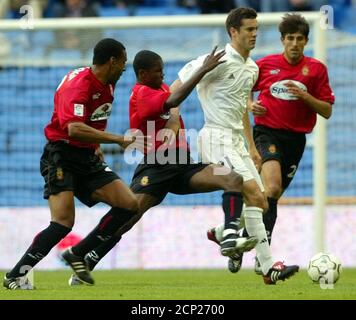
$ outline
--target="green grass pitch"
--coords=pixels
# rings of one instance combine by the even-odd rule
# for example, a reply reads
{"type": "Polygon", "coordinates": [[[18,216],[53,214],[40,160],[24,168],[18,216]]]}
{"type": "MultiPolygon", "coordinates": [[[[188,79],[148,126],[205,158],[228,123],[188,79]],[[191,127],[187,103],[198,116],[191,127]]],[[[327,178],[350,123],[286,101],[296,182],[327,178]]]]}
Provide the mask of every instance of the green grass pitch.
{"type": "MultiPolygon", "coordinates": [[[[13,291],[0,289],[0,300],[75,300],[98,299],[113,300],[251,300],[274,299],[301,300],[327,300],[331,299],[356,300],[356,269],[344,269],[340,279],[335,285],[333,289],[321,289],[318,284],[313,284],[309,279],[304,269],[292,278],[273,286],[268,286],[264,284],[261,276],[256,276],[252,270],[242,270],[236,274],[232,274],[225,270],[129,270],[97,271],[93,272],[96,282],[95,286],[87,286],[69,287],[67,281],[70,275],[70,271],[35,271],[34,275],[36,290],[30,291],[13,291]]],[[[4,271],[0,275],[4,277],[4,271]]]]}

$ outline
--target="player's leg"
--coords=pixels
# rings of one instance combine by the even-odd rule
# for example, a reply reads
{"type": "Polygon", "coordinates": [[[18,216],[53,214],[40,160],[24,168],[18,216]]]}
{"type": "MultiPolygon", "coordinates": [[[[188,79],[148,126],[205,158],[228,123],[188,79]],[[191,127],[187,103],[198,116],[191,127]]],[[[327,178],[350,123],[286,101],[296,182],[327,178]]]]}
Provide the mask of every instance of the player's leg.
{"type": "MultiPolygon", "coordinates": [[[[240,219],[243,204],[241,190],[243,181],[241,176],[225,167],[218,165],[210,165],[191,176],[189,182],[189,188],[194,192],[209,192],[217,190],[224,190],[222,205],[225,217],[224,222],[224,229],[222,235],[222,240],[220,243],[221,249],[221,253],[226,256],[229,256],[237,252],[238,239],[237,230],[237,220],[240,219]],[[220,170],[226,170],[225,174],[215,174],[223,172],[220,170]]],[[[243,251],[251,250],[255,244],[255,239],[249,239],[247,242],[241,243],[240,249],[243,251]]]]}
{"type": "Polygon", "coordinates": [[[260,173],[265,186],[266,194],[268,202],[268,210],[265,212],[263,221],[266,227],[269,243],[271,243],[271,239],[273,230],[276,222],[277,216],[277,205],[278,201],[283,193],[282,182],[282,171],[281,166],[279,161],[273,160],[269,160],[262,163],[261,173],[260,173]]]}
{"type": "MultiPolygon", "coordinates": [[[[131,185],[130,197],[131,199],[133,194],[137,202],[138,210],[137,214],[132,217],[128,222],[123,225],[118,227],[115,233],[111,238],[88,251],[85,257],[89,270],[93,270],[97,264],[121,239],[121,235],[128,231],[141,217],[148,209],[160,203],[167,194],[171,179],[172,173],[168,166],[154,166],[145,164],[141,164],[136,169],[131,185]]],[[[74,285],[79,284],[74,277],[69,280],[69,285],[74,285]]],[[[108,203],[108,199],[103,199],[103,195],[99,198],[108,203]]]]}
{"type": "Polygon", "coordinates": [[[4,282],[4,286],[9,289],[30,289],[32,288],[27,286],[25,282],[25,286],[21,286],[20,277],[24,276],[38,263],[47,255],[54,246],[70,232],[74,222],[74,199],[73,192],[69,191],[65,191],[49,197],[49,204],[51,212],[51,221],[48,227],[37,234],[32,243],[23,256],[10,272],[7,273],[4,282]]]}
{"type": "Polygon", "coordinates": [[[117,230],[119,229],[131,220],[137,214],[138,208],[137,199],[131,190],[119,179],[115,179],[94,191],[91,195],[91,198],[96,202],[103,202],[111,206],[111,209],[102,218],[97,226],[83,239],[76,245],[66,251],[62,254],[63,258],[69,263],[79,279],[86,283],[91,284],[92,281],[88,275],[81,276],[75,264],[70,261],[79,258],[84,261],[84,258],[87,253],[115,237],[117,230]]]}
{"type": "Polygon", "coordinates": [[[44,198],[48,200],[51,213],[51,221],[48,227],[37,234],[31,245],[23,256],[11,271],[7,273],[4,282],[4,286],[9,289],[27,289],[19,284],[19,278],[27,274],[39,261],[43,259],[56,244],[70,232],[74,222],[75,211],[74,206],[74,199],[73,192],[74,188],[73,181],[73,174],[56,165],[59,162],[64,163],[68,163],[62,152],[54,152],[53,151],[55,147],[57,151],[62,147],[57,144],[48,143],[45,147],[41,159],[40,165],[41,173],[45,180],[44,191],[44,198]]]}
{"type": "Polygon", "coordinates": [[[138,213],[127,223],[123,227],[119,229],[113,237],[92,250],[85,256],[85,260],[87,264],[90,271],[92,271],[102,258],[121,240],[122,235],[129,231],[141,218],[146,211],[160,202],[157,198],[148,194],[135,194],[138,202],[138,213]]]}
{"type": "Polygon", "coordinates": [[[289,266],[285,265],[281,262],[273,262],[273,259],[264,223],[262,218],[264,205],[264,197],[261,191],[261,187],[257,183],[255,179],[247,181],[244,185],[243,192],[246,204],[246,207],[244,211],[244,219],[245,227],[249,235],[257,237],[258,241],[256,248],[256,252],[257,258],[261,266],[263,278],[266,284],[274,284],[279,280],[284,280],[294,275],[299,269],[299,267],[295,265],[289,266]],[[257,208],[253,205],[259,206],[257,208]]]}
{"type": "Polygon", "coordinates": [[[262,166],[260,174],[265,188],[265,191],[268,202],[268,209],[265,213],[263,219],[266,229],[269,241],[270,243],[272,233],[277,217],[277,203],[283,192],[282,185],[282,165],[285,158],[284,155],[284,149],[291,149],[293,145],[285,146],[288,148],[283,148],[283,144],[281,140],[283,138],[279,133],[279,131],[261,126],[255,126],[253,129],[253,135],[256,147],[260,154],[262,159],[262,166]]]}

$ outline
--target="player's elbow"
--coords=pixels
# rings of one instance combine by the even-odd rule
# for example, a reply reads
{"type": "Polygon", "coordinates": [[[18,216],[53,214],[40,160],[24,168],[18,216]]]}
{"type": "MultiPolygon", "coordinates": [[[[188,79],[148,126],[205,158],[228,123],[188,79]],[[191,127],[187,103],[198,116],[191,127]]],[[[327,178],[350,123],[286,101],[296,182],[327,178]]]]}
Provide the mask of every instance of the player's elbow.
{"type": "Polygon", "coordinates": [[[323,116],[325,119],[329,119],[331,117],[332,113],[332,108],[331,106],[324,112],[323,116]]]}
{"type": "Polygon", "coordinates": [[[81,128],[81,124],[79,123],[71,123],[69,124],[68,125],[68,134],[69,138],[76,138],[80,134],[81,128]]]}

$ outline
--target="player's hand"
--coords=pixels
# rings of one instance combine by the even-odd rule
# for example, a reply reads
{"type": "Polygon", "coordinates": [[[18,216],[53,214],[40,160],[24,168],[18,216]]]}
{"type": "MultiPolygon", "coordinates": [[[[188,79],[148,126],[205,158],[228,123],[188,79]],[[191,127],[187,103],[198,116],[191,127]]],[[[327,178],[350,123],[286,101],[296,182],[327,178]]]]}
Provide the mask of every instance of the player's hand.
{"type": "Polygon", "coordinates": [[[142,153],[147,150],[151,148],[153,143],[152,142],[151,136],[144,136],[140,130],[131,130],[129,133],[124,136],[124,140],[119,144],[125,149],[125,151],[129,150],[133,150],[136,149],[142,152],[142,153]]]}
{"type": "Polygon", "coordinates": [[[251,158],[253,161],[258,172],[260,172],[262,165],[262,158],[256,148],[251,148],[249,151],[251,158]]]}
{"type": "Polygon", "coordinates": [[[296,84],[291,81],[285,83],[285,85],[288,89],[288,93],[289,93],[293,96],[299,99],[305,99],[307,92],[298,87],[296,84]]]}
{"type": "Polygon", "coordinates": [[[174,144],[176,141],[177,136],[175,131],[169,128],[164,128],[158,132],[157,139],[161,141],[163,141],[163,146],[168,147],[174,144]]]}
{"type": "Polygon", "coordinates": [[[95,155],[99,157],[98,158],[100,159],[100,161],[104,162],[104,155],[101,148],[99,146],[95,151],[95,155]]]}
{"type": "Polygon", "coordinates": [[[264,116],[266,114],[267,110],[264,106],[260,104],[262,102],[259,100],[252,102],[249,106],[250,111],[252,112],[254,116],[264,116]]]}
{"type": "Polygon", "coordinates": [[[209,72],[210,71],[220,64],[224,63],[227,61],[225,60],[220,61],[220,60],[226,53],[225,50],[222,50],[216,53],[217,47],[218,46],[215,46],[211,53],[206,57],[203,63],[202,67],[205,72],[209,72]]]}

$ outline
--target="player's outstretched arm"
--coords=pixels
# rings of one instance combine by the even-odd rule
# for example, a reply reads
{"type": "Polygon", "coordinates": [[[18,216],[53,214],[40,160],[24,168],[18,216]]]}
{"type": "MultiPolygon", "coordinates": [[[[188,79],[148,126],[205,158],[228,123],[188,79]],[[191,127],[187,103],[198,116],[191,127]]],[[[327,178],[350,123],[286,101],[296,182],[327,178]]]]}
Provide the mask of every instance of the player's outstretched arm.
{"type": "Polygon", "coordinates": [[[114,143],[119,144],[121,147],[126,148],[130,145],[134,143],[136,148],[141,150],[145,147],[149,147],[148,142],[149,139],[141,134],[134,135],[128,136],[119,135],[95,129],[81,122],[73,122],[68,124],[68,133],[69,137],[79,141],[91,143],[99,143],[97,144],[105,143],[103,144],[114,143]]]}
{"type": "Polygon", "coordinates": [[[170,96],[165,103],[165,107],[168,111],[168,109],[176,107],[183,102],[185,98],[189,95],[194,88],[204,76],[207,73],[226,61],[219,60],[225,55],[225,51],[223,50],[216,53],[217,47],[215,47],[212,52],[208,55],[204,61],[202,66],[183,84],[174,92],[170,96]]]}

